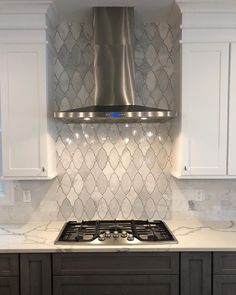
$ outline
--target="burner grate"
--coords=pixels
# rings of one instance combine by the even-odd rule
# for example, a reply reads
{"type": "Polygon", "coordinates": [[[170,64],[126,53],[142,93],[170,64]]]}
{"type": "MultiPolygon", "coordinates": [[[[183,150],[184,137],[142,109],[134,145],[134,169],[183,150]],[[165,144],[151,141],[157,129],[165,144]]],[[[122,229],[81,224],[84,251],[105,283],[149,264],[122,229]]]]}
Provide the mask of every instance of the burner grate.
{"type": "Polygon", "coordinates": [[[83,222],[70,221],[66,223],[57,241],[60,242],[91,242],[97,239],[101,234],[105,234],[108,230],[111,234],[116,231],[120,236],[123,231],[127,232],[127,234],[131,234],[138,240],[142,242],[176,242],[175,238],[170,232],[164,222],[158,220],[151,222],[147,220],[106,220],[98,221],[81,221],[83,222]]]}

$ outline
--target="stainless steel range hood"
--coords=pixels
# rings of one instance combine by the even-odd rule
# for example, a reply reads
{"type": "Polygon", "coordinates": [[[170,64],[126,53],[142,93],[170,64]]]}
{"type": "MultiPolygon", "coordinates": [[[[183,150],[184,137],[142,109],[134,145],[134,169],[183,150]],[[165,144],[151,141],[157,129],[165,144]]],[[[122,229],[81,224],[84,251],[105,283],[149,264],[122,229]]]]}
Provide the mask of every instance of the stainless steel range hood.
{"type": "Polygon", "coordinates": [[[95,56],[94,63],[95,91],[94,106],[85,107],[66,111],[55,112],[53,117],[61,119],[67,123],[111,123],[115,122],[119,123],[138,122],[164,122],[176,116],[176,112],[171,110],[165,110],[137,105],[135,103],[135,85],[134,42],[134,8],[128,7],[100,7],[94,9],[94,17],[93,21],[94,35],[94,50],[95,56]]]}

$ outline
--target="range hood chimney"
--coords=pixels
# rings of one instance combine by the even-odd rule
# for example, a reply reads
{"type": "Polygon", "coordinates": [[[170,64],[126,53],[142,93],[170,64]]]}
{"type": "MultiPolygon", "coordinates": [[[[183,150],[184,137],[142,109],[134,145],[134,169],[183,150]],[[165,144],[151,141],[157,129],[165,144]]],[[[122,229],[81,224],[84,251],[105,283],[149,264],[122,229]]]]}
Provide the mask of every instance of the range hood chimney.
{"type": "Polygon", "coordinates": [[[137,105],[135,103],[135,75],[134,52],[134,8],[130,7],[99,7],[94,9],[93,27],[94,31],[94,50],[95,56],[94,63],[95,91],[94,106],[85,107],[66,111],[55,112],[53,117],[62,119],[66,123],[115,123],[158,122],[164,122],[176,116],[176,111],[165,110],[137,105]]]}

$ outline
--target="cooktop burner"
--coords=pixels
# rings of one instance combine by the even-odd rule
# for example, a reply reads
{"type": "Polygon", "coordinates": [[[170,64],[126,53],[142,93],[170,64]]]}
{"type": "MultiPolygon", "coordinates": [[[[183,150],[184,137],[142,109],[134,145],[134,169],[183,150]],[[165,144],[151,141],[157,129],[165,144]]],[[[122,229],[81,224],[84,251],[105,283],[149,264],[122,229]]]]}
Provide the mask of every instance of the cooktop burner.
{"type": "Polygon", "coordinates": [[[152,242],[155,243],[161,242],[170,243],[177,243],[177,241],[164,222],[159,220],[151,222],[146,220],[104,220],[100,221],[81,221],[83,222],[70,221],[65,224],[55,243],[60,244],[94,243],[105,244],[109,245],[124,244],[143,244],[152,242]]]}

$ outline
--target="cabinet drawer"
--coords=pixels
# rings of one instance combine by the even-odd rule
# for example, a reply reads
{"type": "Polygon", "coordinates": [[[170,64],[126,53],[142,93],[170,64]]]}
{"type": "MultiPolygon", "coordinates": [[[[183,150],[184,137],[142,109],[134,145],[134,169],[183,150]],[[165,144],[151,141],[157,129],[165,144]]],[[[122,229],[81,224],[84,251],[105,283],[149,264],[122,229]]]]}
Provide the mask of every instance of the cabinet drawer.
{"type": "Polygon", "coordinates": [[[53,254],[53,267],[54,275],[68,275],[91,274],[145,274],[179,274],[179,253],[79,253],[73,254],[69,253],[59,254],[53,254]]]}
{"type": "Polygon", "coordinates": [[[18,254],[0,254],[0,276],[17,276],[19,273],[19,259],[18,254]]]}
{"type": "Polygon", "coordinates": [[[106,295],[147,295],[145,294],[154,295],[160,294],[163,295],[179,295],[179,283],[178,276],[174,275],[161,275],[157,276],[153,275],[144,276],[143,274],[139,276],[85,276],[63,277],[54,277],[54,295],[106,295]]]}
{"type": "Polygon", "coordinates": [[[19,295],[19,279],[16,277],[0,277],[0,294],[3,295],[19,295]]]}
{"type": "Polygon", "coordinates": [[[214,274],[235,274],[236,276],[236,252],[221,252],[217,253],[214,253],[214,274]]]}
{"type": "Polygon", "coordinates": [[[213,294],[216,295],[235,295],[236,293],[236,275],[215,275],[213,281],[213,294]]]}

